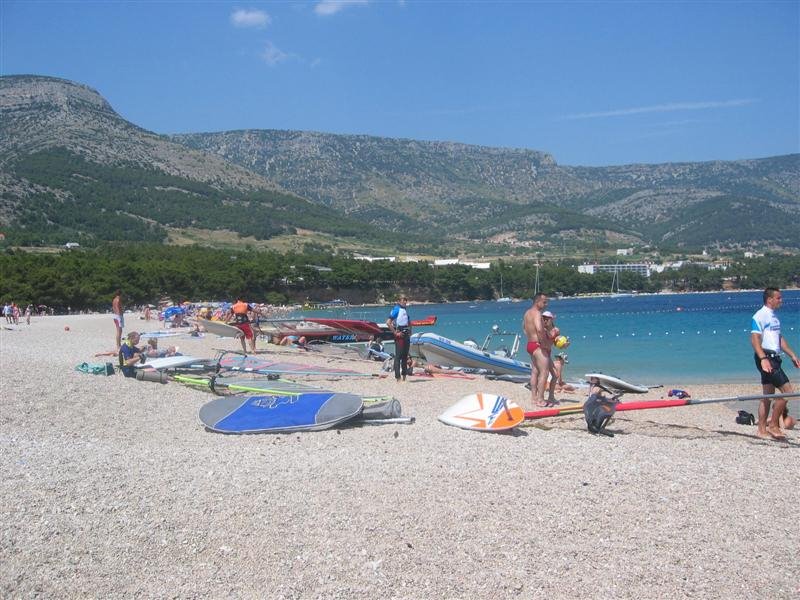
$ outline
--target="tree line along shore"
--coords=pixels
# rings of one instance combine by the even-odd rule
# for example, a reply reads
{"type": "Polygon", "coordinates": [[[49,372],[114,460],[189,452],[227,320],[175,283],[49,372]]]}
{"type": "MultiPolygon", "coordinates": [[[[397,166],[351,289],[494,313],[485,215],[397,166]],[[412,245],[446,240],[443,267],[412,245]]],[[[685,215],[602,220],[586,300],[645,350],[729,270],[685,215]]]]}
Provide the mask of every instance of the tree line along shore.
{"type": "MultiPolygon", "coordinates": [[[[127,304],[147,304],[166,296],[176,300],[193,299],[229,299],[240,295],[249,300],[279,305],[341,298],[352,304],[388,303],[404,292],[418,302],[436,302],[495,299],[503,295],[518,298],[533,296],[538,267],[532,262],[497,261],[488,269],[475,269],[463,264],[434,266],[429,262],[360,261],[345,255],[334,255],[324,250],[288,253],[248,250],[224,250],[195,246],[178,247],[155,244],[113,245],[97,248],[44,254],[7,250],[0,255],[0,301],[47,306],[58,312],[108,309],[115,289],[121,289],[127,304]]],[[[641,293],[753,289],[771,286],[782,288],[800,286],[800,256],[773,255],[734,262],[725,270],[713,270],[691,264],[646,276],[620,270],[618,288],[641,293]]],[[[611,292],[613,273],[579,274],[576,263],[564,260],[557,262],[542,262],[538,269],[539,290],[551,295],[571,296],[611,292]]]]}

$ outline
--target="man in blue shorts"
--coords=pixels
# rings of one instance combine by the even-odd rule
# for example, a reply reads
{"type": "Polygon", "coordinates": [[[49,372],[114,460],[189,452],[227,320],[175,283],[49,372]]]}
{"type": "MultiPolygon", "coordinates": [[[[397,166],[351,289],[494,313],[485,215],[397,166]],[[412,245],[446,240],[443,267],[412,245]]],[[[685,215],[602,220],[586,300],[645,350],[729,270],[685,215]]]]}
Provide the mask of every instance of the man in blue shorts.
{"type": "Polygon", "coordinates": [[[763,294],[763,307],[753,315],[751,327],[751,344],[754,350],[754,360],[761,376],[762,390],[765,395],[760,404],[758,414],[758,437],[781,440],[786,438],[780,427],[780,419],[787,405],[786,399],[776,399],[769,419],[771,400],[765,396],[774,394],[776,389],[783,393],[792,393],[793,389],[782,367],[781,350],[787,354],[796,368],[800,368],[800,360],[790,347],[786,339],[782,337],[780,321],[775,313],[782,305],[781,291],[773,287],[767,287],[763,294]]]}

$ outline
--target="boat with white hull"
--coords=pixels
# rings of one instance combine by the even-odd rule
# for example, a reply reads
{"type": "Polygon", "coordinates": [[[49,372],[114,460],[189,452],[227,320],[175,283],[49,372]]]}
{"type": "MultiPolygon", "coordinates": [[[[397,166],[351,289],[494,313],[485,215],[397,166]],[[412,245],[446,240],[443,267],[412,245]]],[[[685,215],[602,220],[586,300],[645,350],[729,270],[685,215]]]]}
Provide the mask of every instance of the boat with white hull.
{"type": "Polygon", "coordinates": [[[511,356],[501,351],[490,351],[484,347],[480,348],[475,345],[466,345],[433,333],[412,334],[410,341],[412,351],[423,358],[429,363],[447,367],[456,367],[487,370],[495,374],[521,374],[530,376],[531,368],[529,363],[516,360],[511,356]]]}

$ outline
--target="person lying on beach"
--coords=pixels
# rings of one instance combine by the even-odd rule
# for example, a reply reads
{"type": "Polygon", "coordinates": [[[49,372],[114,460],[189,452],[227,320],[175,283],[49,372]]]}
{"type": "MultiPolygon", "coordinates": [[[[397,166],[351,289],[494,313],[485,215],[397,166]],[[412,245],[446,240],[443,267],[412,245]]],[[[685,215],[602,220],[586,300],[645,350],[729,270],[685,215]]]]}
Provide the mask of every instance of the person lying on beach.
{"type": "Polygon", "coordinates": [[[415,369],[422,370],[425,374],[432,375],[438,373],[454,372],[445,369],[438,365],[422,361],[409,357],[407,360],[407,369],[408,375],[413,375],[415,369]]]}
{"type": "Polygon", "coordinates": [[[180,355],[177,351],[177,347],[173,346],[169,346],[167,349],[159,350],[158,347],[158,342],[157,338],[149,338],[143,350],[144,354],[149,358],[164,358],[164,357],[180,355]]]}
{"type": "Polygon", "coordinates": [[[307,344],[307,340],[305,336],[286,335],[279,339],[277,343],[282,346],[294,346],[306,350],[308,349],[307,344]]]}

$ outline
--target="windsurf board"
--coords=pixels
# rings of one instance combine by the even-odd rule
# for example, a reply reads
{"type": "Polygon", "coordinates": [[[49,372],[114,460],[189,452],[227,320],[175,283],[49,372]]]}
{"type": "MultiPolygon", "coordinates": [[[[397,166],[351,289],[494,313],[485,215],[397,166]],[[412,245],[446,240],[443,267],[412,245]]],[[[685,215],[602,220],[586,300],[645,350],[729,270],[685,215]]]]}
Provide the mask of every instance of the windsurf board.
{"type": "Polygon", "coordinates": [[[586,380],[591,384],[592,380],[596,380],[601,385],[611,392],[638,393],[648,393],[649,387],[629,383],[616,377],[599,373],[589,373],[585,375],[586,380]]]}
{"type": "MultiPolygon", "coordinates": [[[[224,388],[235,391],[292,395],[307,392],[324,391],[322,388],[301,383],[284,380],[231,378],[217,377],[214,382],[215,388],[224,388]]],[[[211,380],[207,377],[195,377],[180,375],[175,377],[176,381],[191,385],[210,387],[211,380]]]]}
{"type": "Polygon", "coordinates": [[[195,365],[207,365],[214,362],[212,359],[208,359],[190,356],[176,356],[151,359],[143,363],[136,364],[135,367],[141,369],[164,369],[195,365]]]}
{"type": "Polygon", "coordinates": [[[201,407],[199,414],[200,422],[209,429],[216,432],[241,434],[250,433],[283,433],[288,432],[322,430],[357,416],[361,412],[363,405],[361,397],[351,394],[331,392],[315,392],[295,395],[226,396],[215,399],[201,407]]]}
{"type": "Polygon", "coordinates": [[[206,332],[218,335],[224,337],[239,337],[244,334],[239,328],[220,321],[209,320],[201,318],[197,318],[196,321],[199,326],[204,328],[206,332]]]}
{"type": "Polygon", "coordinates": [[[366,374],[346,369],[333,368],[287,362],[277,362],[262,357],[247,355],[229,354],[220,359],[219,363],[222,368],[234,371],[268,374],[313,375],[372,376],[372,374],[366,374]]]}
{"type": "Polygon", "coordinates": [[[151,332],[143,332],[139,334],[141,339],[145,340],[148,338],[160,338],[175,337],[180,336],[187,332],[183,331],[163,330],[151,332]]]}
{"type": "Polygon", "coordinates": [[[464,397],[438,417],[440,421],[446,424],[466,429],[481,431],[503,431],[511,429],[519,425],[524,419],[524,411],[519,405],[505,397],[487,393],[481,392],[464,397]]]}

